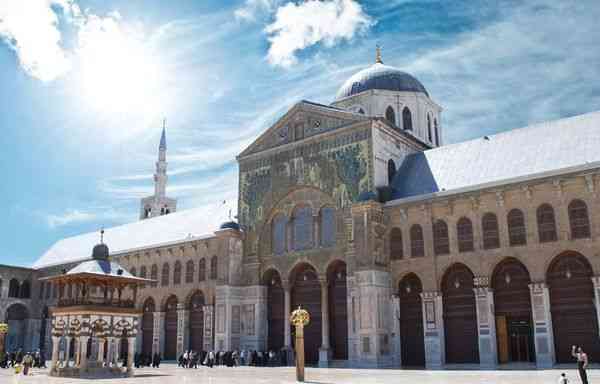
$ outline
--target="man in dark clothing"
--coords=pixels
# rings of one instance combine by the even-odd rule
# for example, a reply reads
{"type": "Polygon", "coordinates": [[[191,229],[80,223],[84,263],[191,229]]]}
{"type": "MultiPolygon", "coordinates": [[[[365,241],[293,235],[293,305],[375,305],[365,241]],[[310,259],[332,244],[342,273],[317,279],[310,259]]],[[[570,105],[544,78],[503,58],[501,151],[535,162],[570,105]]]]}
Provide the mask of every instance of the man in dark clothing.
{"type": "Polygon", "coordinates": [[[587,354],[583,350],[581,347],[576,347],[574,344],[572,347],[572,356],[577,359],[578,369],[582,384],[588,384],[586,369],[589,363],[587,354]]]}

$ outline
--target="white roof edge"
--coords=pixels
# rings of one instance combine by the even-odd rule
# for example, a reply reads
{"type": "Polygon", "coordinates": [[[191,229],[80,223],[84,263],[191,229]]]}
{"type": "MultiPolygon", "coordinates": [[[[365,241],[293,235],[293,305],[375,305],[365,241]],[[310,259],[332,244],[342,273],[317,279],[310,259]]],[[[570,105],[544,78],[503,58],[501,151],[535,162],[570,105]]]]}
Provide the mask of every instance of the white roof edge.
{"type": "MultiPolygon", "coordinates": [[[[217,236],[213,233],[212,234],[196,235],[182,239],[171,241],[153,244],[147,246],[137,247],[126,249],[121,250],[117,252],[109,254],[111,258],[123,256],[125,254],[133,252],[137,252],[149,249],[170,246],[190,241],[199,240],[203,240],[215,237],[217,236]]],[[[85,261],[92,260],[92,255],[77,259],[71,260],[67,262],[60,262],[42,265],[37,267],[33,265],[29,268],[37,270],[48,268],[69,263],[79,263],[85,261]]]]}
{"type": "Polygon", "coordinates": [[[416,202],[455,195],[455,194],[464,193],[507,185],[530,180],[535,180],[549,177],[565,175],[566,174],[590,170],[596,168],[600,168],[600,161],[588,163],[586,164],[533,174],[486,183],[478,184],[471,186],[445,191],[430,193],[392,200],[385,203],[384,206],[389,207],[403,204],[416,202]]]}

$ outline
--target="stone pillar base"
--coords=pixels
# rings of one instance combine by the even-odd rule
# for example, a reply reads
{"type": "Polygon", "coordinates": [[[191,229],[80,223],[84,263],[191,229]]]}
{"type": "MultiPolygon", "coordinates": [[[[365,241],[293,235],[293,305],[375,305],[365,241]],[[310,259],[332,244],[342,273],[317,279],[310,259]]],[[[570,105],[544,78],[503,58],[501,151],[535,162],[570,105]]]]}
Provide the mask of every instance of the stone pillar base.
{"type": "Polygon", "coordinates": [[[330,355],[330,349],[319,348],[319,364],[318,362],[319,367],[324,368],[325,368],[329,367],[330,355]]]}

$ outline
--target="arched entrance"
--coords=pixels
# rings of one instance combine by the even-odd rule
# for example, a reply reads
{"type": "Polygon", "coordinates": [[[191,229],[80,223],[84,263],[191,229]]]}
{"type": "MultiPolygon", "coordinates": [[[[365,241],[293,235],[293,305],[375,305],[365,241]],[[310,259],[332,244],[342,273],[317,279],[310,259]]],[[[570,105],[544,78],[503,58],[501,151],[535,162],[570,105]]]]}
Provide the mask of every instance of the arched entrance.
{"type": "Polygon", "coordinates": [[[346,269],[346,264],[341,261],[335,261],[329,267],[327,273],[328,288],[329,320],[329,339],[332,350],[332,358],[338,360],[347,360],[348,356],[348,321],[347,298],[346,269]]]}
{"type": "Polygon", "coordinates": [[[594,300],[593,284],[591,278],[593,274],[591,266],[585,257],[575,252],[566,252],[554,258],[547,272],[547,282],[549,287],[550,301],[556,358],[557,363],[572,362],[571,349],[572,345],[582,346],[586,353],[593,358],[600,356],[600,341],[598,337],[598,325],[594,300]]]}
{"type": "Polygon", "coordinates": [[[400,304],[400,327],[401,355],[402,365],[406,367],[415,366],[424,366],[425,362],[422,305],[421,298],[422,288],[422,284],[420,280],[414,273],[410,273],[401,280],[398,286],[398,292],[400,304]]]}
{"type": "Polygon", "coordinates": [[[469,268],[462,264],[455,264],[447,270],[442,281],[443,306],[445,337],[446,363],[479,363],[479,358],[477,324],[474,290],[473,275],[469,268]]]}
{"type": "Polygon", "coordinates": [[[204,315],[203,308],[205,304],[205,299],[203,294],[201,291],[197,291],[190,297],[188,306],[189,312],[189,349],[198,352],[203,350],[203,344],[204,315]]]}
{"type": "Polygon", "coordinates": [[[19,303],[15,303],[8,307],[6,314],[6,322],[8,325],[8,332],[6,336],[6,351],[15,351],[19,349],[24,349],[25,345],[26,322],[25,320],[29,317],[27,309],[25,306],[19,303]]]}
{"type": "Polygon", "coordinates": [[[535,362],[535,356],[531,302],[529,286],[531,279],[525,266],[516,259],[506,259],[497,265],[492,276],[492,284],[494,299],[498,355],[498,363],[521,362],[535,362]]]}
{"type": "Polygon", "coordinates": [[[152,298],[148,298],[144,303],[143,307],[142,326],[142,355],[152,356],[153,337],[154,317],[154,313],[156,309],[154,300],[152,298]]]}
{"type": "Polygon", "coordinates": [[[174,360],[178,357],[176,356],[177,350],[177,307],[178,301],[176,296],[172,295],[168,299],[165,305],[165,317],[164,356],[164,360],[174,360]]]}
{"type": "Polygon", "coordinates": [[[290,276],[290,280],[293,284],[291,294],[292,310],[300,306],[309,312],[311,317],[309,325],[304,330],[305,354],[305,360],[307,364],[318,364],[319,348],[322,343],[321,288],[316,271],[311,265],[303,263],[295,267],[290,276]]]}
{"type": "Polygon", "coordinates": [[[289,324],[285,324],[284,309],[284,291],[279,273],[275,269],[270,269],[263,275],[263,284],[267,286],[267,308],[268,350],[279,351],[284,345],[284,335],[285,327],[289,327],[289,324]]]}

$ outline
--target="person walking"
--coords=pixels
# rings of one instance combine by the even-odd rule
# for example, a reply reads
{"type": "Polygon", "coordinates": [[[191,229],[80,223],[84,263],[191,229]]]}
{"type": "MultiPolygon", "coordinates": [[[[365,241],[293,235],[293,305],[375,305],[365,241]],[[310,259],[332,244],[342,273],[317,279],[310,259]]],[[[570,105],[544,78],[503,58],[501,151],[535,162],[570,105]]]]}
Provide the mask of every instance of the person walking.
{"type": "Polygon", "coordinates": [[[588,365],[588,356],[583,350],[581,346],[578,347],[574,345],[572,347],[572,356],[577,359],[577,364],[580,377],[583,384],[588,384],[586,369],[588,365]]]}
{"type": "Polygon", "coordinates": [[[23,375],[28,375],[29,371],[33,364],[33,358],[31,354],[27,352],[23,358],[23,375]]]}

